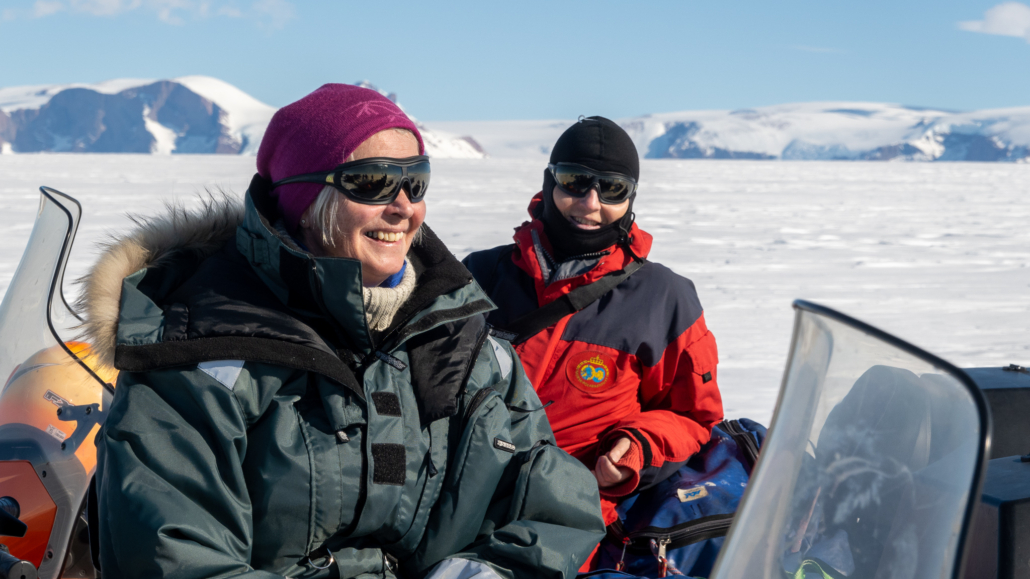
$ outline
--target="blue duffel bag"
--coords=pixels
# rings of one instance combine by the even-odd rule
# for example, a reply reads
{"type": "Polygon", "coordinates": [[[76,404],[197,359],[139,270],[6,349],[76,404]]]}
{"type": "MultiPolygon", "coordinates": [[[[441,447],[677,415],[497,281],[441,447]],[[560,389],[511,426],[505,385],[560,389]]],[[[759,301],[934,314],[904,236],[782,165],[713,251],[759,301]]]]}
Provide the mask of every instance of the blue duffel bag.
{"type": "Polygon", "coordinates": [[[685,575],[689,577],[708,577],[711,571],[744,491],[766,434],[766,427],[747,419],[726,420],[713,428],[711,440],[683,466],[669,477],[623,500],[616,508],[620,518],[609,526],[607,535],[601,542],[598,563],[591,577],[610,571],[614,577],[626,574],[639,577],[660,578],[670,575],[685,575]]]}

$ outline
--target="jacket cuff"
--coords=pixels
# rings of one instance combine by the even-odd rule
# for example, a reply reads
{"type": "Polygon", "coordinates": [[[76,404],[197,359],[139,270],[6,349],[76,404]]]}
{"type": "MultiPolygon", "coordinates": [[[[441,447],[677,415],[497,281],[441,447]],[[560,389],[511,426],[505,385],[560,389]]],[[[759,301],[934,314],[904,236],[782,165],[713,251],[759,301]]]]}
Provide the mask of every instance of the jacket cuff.
{"type": "Polygon", "coordinates": [[[639,484],[640,478],[640,472],[644,467],[644,454],[638,441],[631,436],[627,436],[631,443],[631,447],[616,464],[616,466],[630,469],[632,473],[628,479],[614,486],[600,489],[600,495],[607,497],[619,497],[627,495],[633,492],[639,484]]]}

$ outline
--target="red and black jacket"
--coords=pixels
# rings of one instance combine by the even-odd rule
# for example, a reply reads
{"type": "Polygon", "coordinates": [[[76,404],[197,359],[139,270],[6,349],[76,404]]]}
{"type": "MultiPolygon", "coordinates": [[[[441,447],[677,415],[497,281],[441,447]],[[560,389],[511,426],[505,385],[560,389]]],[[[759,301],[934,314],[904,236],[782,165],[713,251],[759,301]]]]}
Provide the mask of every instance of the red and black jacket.
{"type": "MultiPolygon", "coordinates": [[[[692,282],[659,264],[649,262],[600,299],[517,345],[516,350],[541,400],[548,405],[547,414],[559,445],[593,470],[596,460],[622,435],[634,443],[618,464],[637,473],[624,483],[601,491],[610,499],[627,494],[677,468],[709,440],[711,427],[722,419],[723,409],[717,382],[717,351],[714,337],[706,327],[702,309],[692,282]]],[[[501,329],[525,314],[630,263],[633,257],[618,244],[588,258],[586,264],[596,261],[587,271],[562,271],[546,284],[544,271],[551,271],[548,255],[553,255],[541,221],[535,218],[516,229],[515,244],[472,253],[463,262],[499,308],[490,313],[488,322],[501,329]]],[[[637,256],[647,257],[653,238],[634,224],[630,231],[630,247],[637,256]]],[[[530,205],[531,216],[542,198],[538,193],[530,205]]]]}

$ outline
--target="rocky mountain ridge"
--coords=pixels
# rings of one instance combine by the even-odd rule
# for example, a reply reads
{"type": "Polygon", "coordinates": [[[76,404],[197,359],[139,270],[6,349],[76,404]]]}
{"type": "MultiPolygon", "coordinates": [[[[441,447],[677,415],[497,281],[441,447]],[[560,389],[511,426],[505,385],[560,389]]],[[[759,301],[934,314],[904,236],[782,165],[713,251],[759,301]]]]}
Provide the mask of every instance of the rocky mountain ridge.
{"type": "Polygon", "coordinates": [[[880,103],[856,102],[828,102],[791,104],[731,111],[691,111],[642,116],[618,121],[633,137],[642,156],[648,158],[922,161],[1025,162],[1030,161],[1030,107],[977,111],[964,113],[880,103]]]}
{"type": "MultiPolygon", "coordinates": [[[[95,153],[204,154],[255,154],[266,127],[276,109],[257,100],[224,81],[209,77],[193,76],[158,81],[122,79],[91,85],[68,85],[0,88],[0,153],[74,152],[95,153]]],[[[430,157],[482,157],[486,154],[474,139],[435,132],[419,125],[430,157]]]]}

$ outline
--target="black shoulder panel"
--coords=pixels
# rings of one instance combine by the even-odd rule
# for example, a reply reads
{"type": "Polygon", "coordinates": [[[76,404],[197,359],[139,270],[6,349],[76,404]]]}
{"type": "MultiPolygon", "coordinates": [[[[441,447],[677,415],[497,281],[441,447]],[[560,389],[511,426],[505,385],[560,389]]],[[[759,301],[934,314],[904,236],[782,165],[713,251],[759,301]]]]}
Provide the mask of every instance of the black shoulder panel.
{"type": "Polygon", "coordinates": [[[568,341],[579,341],[612,348],[636,355],[643,365],[649,367],[658,363],[666,347],[698,320],[703,312],[693,282],[656,263],[647,262],[644,266],[606,295],[574,315],[566,327],[562,339],[568,341]]]}
{"type": "Polygon", "coordinates": [[[233,359],[274,364],[322,374],[341,383],[363,398],[364,394],[351,369],[323,336],[332,335],[330,328],[321,328],[318,318],[301,320],[267,288],[236,248],[232,239],[224,249],[202,262],[192,277],[168,296],[162,307],[166,314],[162,341],[155,344],[116,346],[116,368],[131,371],[143,371],[224,359],[233,359]]]}
{"type": "Polygon", "coordinates": [[[171,295],[163,306],[166,312],[185,307],[185,315],[178,321],[166,315],[163,341],[191,340],[208,337],[258,337],[280,340],[336,354],[326,338],[334,336],[332,329],[319,327],[319,318],[301,319],[295,311],[278,299],[257,275],[243,256],[237,250],[232,239],[223,250],[204,261],[194,275],[171,295]]]}
{"type": "Polygon", "coordinates": [[[418,405],[422,426],[442,418],[454,415],[458,408],[458,399],[465,389],[474,365],[488,334],[484,315],[475,315],[442,324],[407,341],[412,385],[418,405]]]}
{"type": "Polygon", "coordinates": [[[463,261],[477,282],[481,286],[498,308],[489,312],[487,320],[493,327],[505,327],[514,320],[538,307],[533,279],[512,261],[511,256],[515,246],[511,244],[469,254],[463,261]]]}

